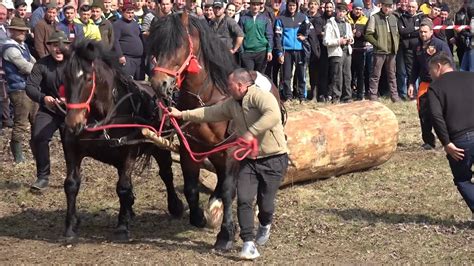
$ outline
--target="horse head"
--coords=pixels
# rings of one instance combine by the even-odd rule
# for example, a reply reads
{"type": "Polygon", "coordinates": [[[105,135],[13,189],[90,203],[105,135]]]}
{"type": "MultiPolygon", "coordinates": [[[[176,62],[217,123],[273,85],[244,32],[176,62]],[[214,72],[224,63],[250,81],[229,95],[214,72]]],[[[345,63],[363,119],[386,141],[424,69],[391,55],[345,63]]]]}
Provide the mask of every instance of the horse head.
{"type": "Polygon", "coordinates": [[[196,80],[201,80],[203,76],[203,65],[199,57],[200,53],[200,43],[199,33],[197,29],[191,25],[190,16],[186,11],[182,13],[160,18],[160,21],[156,23],[149,38],[149,48],[154,57],[154,64],[153,73],[151,81],[152,87],[159,96],[167,98],[171,98],[174,92],[181,89],[183,86],[191,84],[196,80]]]}
{"type": "MultiPolygon", "coordinates": [[[[75,45],[73,50],[66,56],[66,65],[64,73],[64,83],[67,109],[65,121],[67,128],[76,135],[80,134],[86,125],[88,116],[91,110],[91,106],[94,102],[96,97],[101,91],[97,89],[98,85],[99,76],[104,76],[96,71],[101,62],[97,59],[100,58],[103,51],[102,47],[98,42],[92,41],[84,41],[75,45]]],[[[104,77],[99,78],[103,79],[104,77]]]]}

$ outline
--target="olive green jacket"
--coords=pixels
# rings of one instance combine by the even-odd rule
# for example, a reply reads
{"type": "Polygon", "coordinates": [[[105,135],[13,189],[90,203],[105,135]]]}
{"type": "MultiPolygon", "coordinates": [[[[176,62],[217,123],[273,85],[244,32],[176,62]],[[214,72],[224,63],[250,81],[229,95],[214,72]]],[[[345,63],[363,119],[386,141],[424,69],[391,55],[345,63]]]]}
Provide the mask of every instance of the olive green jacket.
{"type": "Polygon", "coordinates": [[[400,39],[397,23],[397,19],[395,15],[391,14],[387,16],[381,10],[371,16],[367,24],[365,36],[366,40],[371,43],[374,47],[374,54],[396,54],[398,50],[400,39]]]}
{"type": "Polygon", "coordinates": [[[241,103],[231,98],[227,99],[222,103],[207,107],[184,111],[181,113],[184,120],[195,122],[213,122],[233,120],[236,128],[237,135],[242,136],[248,131],[254,135],[257,139],[259,148],[257,158],[261,158],[279,154],[283,154],[288,152],[288,150],[283,128],[279,104],[273,94],[269,91],[262,89],[255,85],[251,85],[248,90],[241,103]]]}

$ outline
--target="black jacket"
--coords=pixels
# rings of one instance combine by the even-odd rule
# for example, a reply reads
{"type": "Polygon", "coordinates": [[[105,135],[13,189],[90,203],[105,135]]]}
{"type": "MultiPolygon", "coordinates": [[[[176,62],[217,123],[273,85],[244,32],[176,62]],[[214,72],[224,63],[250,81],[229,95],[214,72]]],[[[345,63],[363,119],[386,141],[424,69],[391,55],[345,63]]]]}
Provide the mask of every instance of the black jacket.
{"type": "Polygon", "coordinates": [[[31,73],[28,78],[26,84],[26,93],[33,101],[38,103],[44,107],[44,96],[51,96],[55,98],[60,98],[58,91],[60,86],[63,84],[63,74],[65,65],[64,61],[58,62],[50,55],[47,56],[42,58],[36,62],[32,69],[31,73]]]}
{"type": "MultiPolygon", "coordinates": [[[[457,33],[456,42],[456,46],[460,49],[464,50],[470,48],[470,44],[471,36],[470,30],[462,30],[458,35],[457,33]]],[[[454,19],[455,25],[470,25],[470,15],[466,9],[462,8],[455,14],[454,19]]]]}
{"type": "Polygon", "coordinates": [[[422,19],[422,15],[417,15],[413,16],[407,13],[403,13],[399,18],[398,23],[398,28],[400,36],[401,48],[404,49],[415,50],[419,42],[419,27],[421,23],[422,19]]]}

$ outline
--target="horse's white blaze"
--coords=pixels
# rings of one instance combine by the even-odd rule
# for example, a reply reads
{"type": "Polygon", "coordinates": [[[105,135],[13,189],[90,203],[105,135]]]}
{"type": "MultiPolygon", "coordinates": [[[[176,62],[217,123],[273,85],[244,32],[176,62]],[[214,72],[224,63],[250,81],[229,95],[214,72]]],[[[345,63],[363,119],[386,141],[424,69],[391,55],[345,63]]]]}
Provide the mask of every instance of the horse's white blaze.
{"type": "Polygon", "coordinates": [[[79,78],[82,76],[83,76],[84,72],[81,70],[78,72],[76,77],[79,78]]]}

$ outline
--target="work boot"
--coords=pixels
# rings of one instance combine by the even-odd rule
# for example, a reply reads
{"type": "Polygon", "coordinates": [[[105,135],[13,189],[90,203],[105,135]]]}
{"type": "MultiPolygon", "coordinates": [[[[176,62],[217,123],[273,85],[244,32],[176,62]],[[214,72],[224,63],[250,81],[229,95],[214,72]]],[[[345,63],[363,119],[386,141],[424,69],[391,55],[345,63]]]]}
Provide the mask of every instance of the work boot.
{"type": "Polygon", "coordinates": [[[257,231],[256,238],[256,244],[262,246],[268,241],[270,234],[271,224],[264,226],[260,224],[257,231]]]}
{"type": "Polygon", "coordinates": [[[242,250],[239,255],[240,258],[248,260],[253,260],[259,257],[260,255],[253,241],[246,241],[248,242],[244,242],[242,250]]]}
{"type": "Polygon", "coordinates": [[[47,188],[49,183],[48,178],[37,178],[37,180],[32,184],[30,189],[33,191],[41,191],[47,188]]]}
{"type": "Polygon", "coordinates": [[[11,141],[10,144],[11,151],[14,158],[15,163],[21,163],[25,161],[22,150],[22,146],[20,142],[15,141],[11,141]]]}

